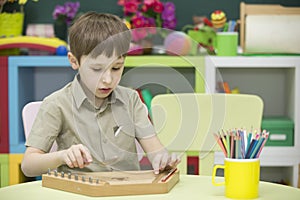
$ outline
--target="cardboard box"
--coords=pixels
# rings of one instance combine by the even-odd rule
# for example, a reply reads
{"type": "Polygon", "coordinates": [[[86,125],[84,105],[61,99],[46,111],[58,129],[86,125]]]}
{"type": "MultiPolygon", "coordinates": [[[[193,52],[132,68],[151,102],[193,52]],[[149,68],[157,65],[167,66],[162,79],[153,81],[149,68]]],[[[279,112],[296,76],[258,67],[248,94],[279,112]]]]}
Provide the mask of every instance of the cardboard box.
{"type": "Polygon", "coordinates": [[[300,18],[300,7],[284,7],[280,5],[256,4],[246,4],[243,2],[241,2],[240,7],[240,44],[242,48],[244,53],[257,54],[268,54],[272,53],[285,54],[296,54],[300,53],[300,46],[295,44],[300,44],[300,26],[298,25],[300,18]]]}

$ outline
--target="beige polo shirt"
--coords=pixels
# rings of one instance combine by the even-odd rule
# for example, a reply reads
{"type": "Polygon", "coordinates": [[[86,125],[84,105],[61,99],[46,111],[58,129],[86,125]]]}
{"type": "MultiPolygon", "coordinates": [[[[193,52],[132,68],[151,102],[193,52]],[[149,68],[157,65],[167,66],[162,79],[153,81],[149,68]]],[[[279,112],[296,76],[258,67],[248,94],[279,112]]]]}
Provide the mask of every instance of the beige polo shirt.
{"type": "MultiPolygon", "coordinates": [[[[36,118],[29,136],[26,142],[26,146],[30,146],[49,152],[55,140],[58,145],[58,150],[66,149],[75,144],[83,144],[89,149],[93,158],[93,162],[84,169],[76,169],[74,170],[89,171],[131,170],[139,170],[139,163],[136,151],[135,139],[146,138],[155,135],[155,130],[148,118],[147,109],[140,99],[137,92],[134,90],[120,86],[119,85],[105,101],[100,109],[94,107],[87,98],[78,80],[81,76],[77,75],[72,82],[44,99],[36,118]],[[115,161],[108,166],[104,166],[103,163],[113,159],[115,161]]],[[[73,171],[66,166],[60,166],[60,170],[69,171],[73,171]]]]}

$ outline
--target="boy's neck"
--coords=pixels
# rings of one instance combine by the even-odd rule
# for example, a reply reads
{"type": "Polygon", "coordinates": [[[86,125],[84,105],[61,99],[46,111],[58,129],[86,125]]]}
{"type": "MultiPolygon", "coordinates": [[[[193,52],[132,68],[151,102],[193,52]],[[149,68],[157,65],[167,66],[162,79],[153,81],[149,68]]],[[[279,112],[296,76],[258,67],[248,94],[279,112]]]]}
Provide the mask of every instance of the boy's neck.
{"type": "Polygon", "coordinates": [[[96,109],[100,109],[100,108],[102,105],[105,99],[99,98],[98,98],[86,87],[84,83],[82,83],[82,80],[81,82],[79,78],[79,82],[82,87],[82,88],[88,99],[91,104],[95,106],[96,109]]]}

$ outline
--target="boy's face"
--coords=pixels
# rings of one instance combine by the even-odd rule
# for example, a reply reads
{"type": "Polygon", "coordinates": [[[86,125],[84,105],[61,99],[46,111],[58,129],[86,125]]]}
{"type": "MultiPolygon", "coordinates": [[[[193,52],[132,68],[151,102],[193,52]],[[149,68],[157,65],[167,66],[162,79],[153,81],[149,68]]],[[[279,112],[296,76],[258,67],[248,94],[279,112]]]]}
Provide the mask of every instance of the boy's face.
{"type": "MultiPolygon", "coordinates": [[[[82,56],[80,61],[81,65],[78,68],[81,80],[81,81],[88,90],[88,92],[92,93],[95,97],[99,99],[103,99],[109,96],[119,83],[124,69],[124,63],[125,59],[122,57],[113,56],[109,58],[104,55],[100,55],[96,58],[91,58],[88,56],[82,56]]],[[[93,98],[92,96],[89,98],[93,98]]]]}

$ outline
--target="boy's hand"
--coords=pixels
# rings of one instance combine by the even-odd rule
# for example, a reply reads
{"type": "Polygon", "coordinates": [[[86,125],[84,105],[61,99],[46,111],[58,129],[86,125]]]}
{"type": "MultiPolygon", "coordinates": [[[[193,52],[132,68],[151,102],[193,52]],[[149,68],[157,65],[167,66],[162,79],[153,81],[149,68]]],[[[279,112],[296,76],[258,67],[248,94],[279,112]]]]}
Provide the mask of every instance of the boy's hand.
{"type": "Polygon", "coordinates": [[[86,166],[92,162],[92,160],[93,160],[89,151],[84,145],[80,144],[76,145],[72,145],[69,149],[63,151],[63,161],[71,168],[77,167],[82,168],[86,166]]]}
{"type": "Polygon", "coordinates": [[[161,172],[165,170],[165,168],[174,168],[179,164],[181,160],[177,155],[178,154],[172,153],[171,155],[167,152],[163,152],[165,153],[160,153],[155,156],[153,160],[152,165],[155,174],[159,174],[161,172]]]}

